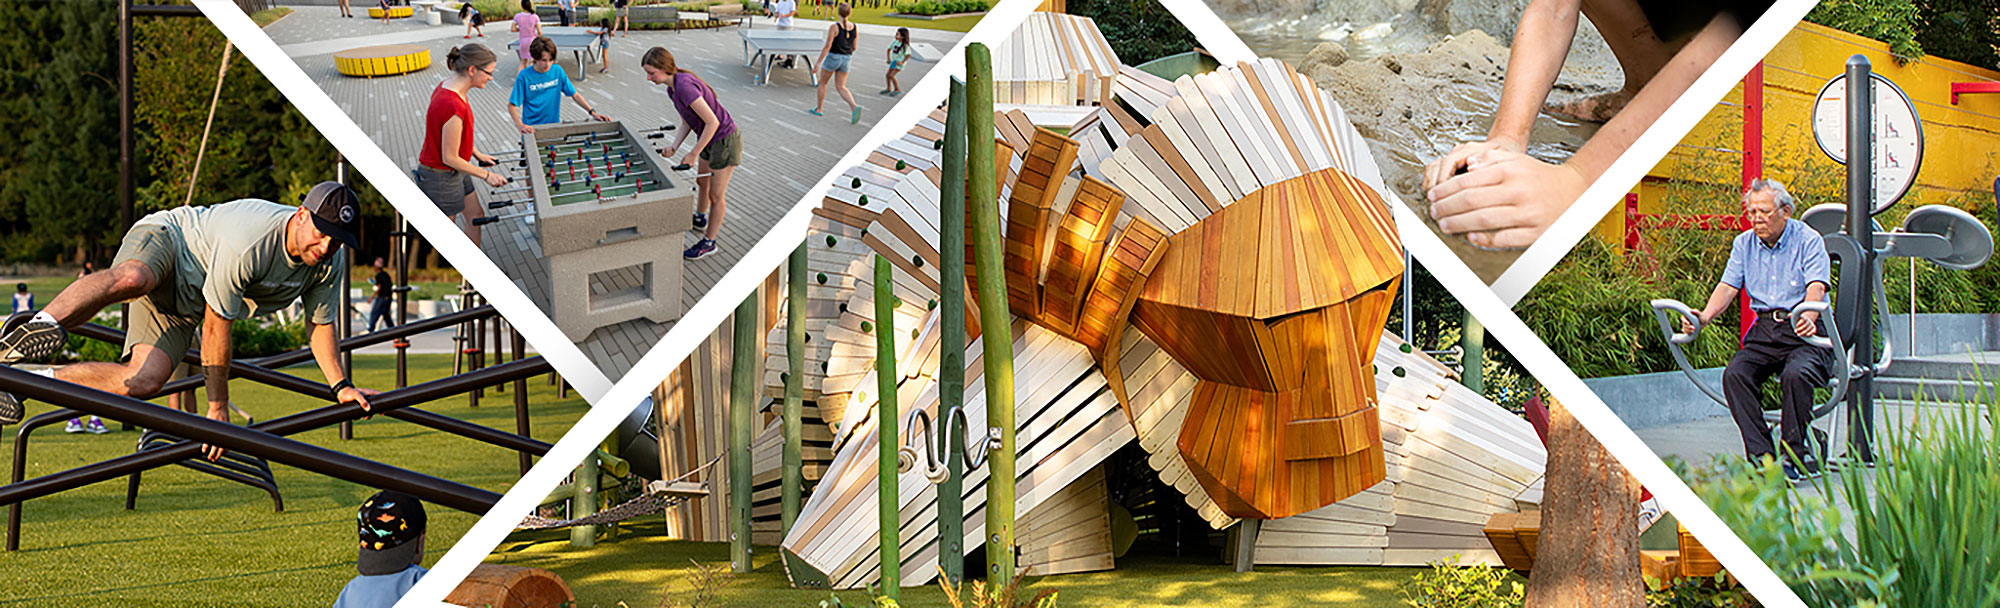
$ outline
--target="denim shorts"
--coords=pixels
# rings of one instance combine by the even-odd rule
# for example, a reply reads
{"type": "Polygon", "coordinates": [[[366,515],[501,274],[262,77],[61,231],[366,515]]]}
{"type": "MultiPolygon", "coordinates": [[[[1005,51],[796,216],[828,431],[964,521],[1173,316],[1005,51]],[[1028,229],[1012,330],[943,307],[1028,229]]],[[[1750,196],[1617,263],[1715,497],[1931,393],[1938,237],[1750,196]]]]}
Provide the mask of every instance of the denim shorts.
{"type": "Polygon", "coordinates": [[[848,54],[830,54],[826,56],[824,63],[820,66],[823,71],[834,72],[848,72],[851,63],[852,55],[848,54]]]}

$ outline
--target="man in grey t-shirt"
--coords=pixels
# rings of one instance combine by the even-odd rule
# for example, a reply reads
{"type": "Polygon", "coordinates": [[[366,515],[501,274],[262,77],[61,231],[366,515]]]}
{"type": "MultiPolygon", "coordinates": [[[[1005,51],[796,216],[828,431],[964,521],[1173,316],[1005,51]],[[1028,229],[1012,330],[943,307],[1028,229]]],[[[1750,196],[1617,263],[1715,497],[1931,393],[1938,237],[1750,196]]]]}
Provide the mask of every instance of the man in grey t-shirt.
{"type": "MultiPolygon", "coordinates": [[[[365,410],[376,391],[356,388],[339,365],[334,322],[343,311],[339,268],[348,262],[341,243],[355,249],[358,200],[350,189],[332,181],[318,184],[297,207],[250,198],[206,207],[182,207],[146,215],[129,230],[110,269],[83,277],[63,290],[41,312],[14,315],[0,330],[0,365],[44,358],[61,349],[68,328],[88,321],[106,306],[131,300],[129,327],[120,363],[80,363],[47,371],[53,378],[144,399],[157,393],[198,337],[211,419],[229,421],[227,378],[232,353],[231,322],[279,310],[301,300],[309,322],[309,344],[338,401],[359,403],[365,410]]],[[[18,422],[24,413],[18,396],[0,391],[0,425],[18,422]]]]}

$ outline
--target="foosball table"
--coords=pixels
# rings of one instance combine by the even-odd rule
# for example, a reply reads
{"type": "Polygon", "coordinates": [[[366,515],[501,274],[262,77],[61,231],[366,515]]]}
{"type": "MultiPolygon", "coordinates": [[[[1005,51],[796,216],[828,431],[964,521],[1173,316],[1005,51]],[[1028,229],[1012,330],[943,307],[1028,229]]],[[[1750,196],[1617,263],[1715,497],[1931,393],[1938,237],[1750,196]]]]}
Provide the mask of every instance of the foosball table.
{"type": "Polygon", "coordinates": [[[570,340],[581,341],[599,327],[642,318],[661,323],[676,321],[682,314],[682,234],[691,228],[695,197],[693,183],[676,183],[667,173],[668,164],[628,128],[616,121],[573,123],[537,127],[535,134],[522,136],[521,156],[514,162],[524,170],[534,206],[534,224],[548,268],[551,317],[570,340]]]}

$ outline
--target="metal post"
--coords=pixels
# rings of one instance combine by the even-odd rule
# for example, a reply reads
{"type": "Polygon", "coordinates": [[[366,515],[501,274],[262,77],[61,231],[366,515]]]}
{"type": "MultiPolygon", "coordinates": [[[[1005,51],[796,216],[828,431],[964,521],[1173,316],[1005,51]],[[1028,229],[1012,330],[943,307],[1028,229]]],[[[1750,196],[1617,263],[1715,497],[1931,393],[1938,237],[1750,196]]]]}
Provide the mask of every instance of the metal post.
{"type": "Polygon", "coordinates": [[[1846,62],[1847,108],[1846,175],[1848,216],[1847,232],[1859,245],[1862,260],[1842,262],[1862,264],[1862,272],[1855,275],[1865,278],[1857,285],[1844,285],[1856,293],[1851,305],[1858,307],[1854,312],[1855,328],[1851,335],[1857,369],[1864,370],[1848,389],[1851,450],[1864,462],[1874,462],[1870,440],[1873,428],[1872,370],[1875,362],[1873,305],[1874,299],[1872,279],[1877,261],[1873,241],[1873,114],[1872,110],[1873,88],[1870,63],[1863,55],[1855,54],[1846,62]]]}
{"type": "Polygon", "coordinates": [[[1484,357],[1483,342],[1485,335],[1483,324],[1468,311],[1462,315],[1461,334],[1462,360],[1461,383],[1473,392],[1483,394],[1483,367],[1484,357]]]}
{"type": "Polygon", "coordinates": [[[803,378],[805,371],[805,356],[804,349],[807,300],[805,277],[808,271],[808,242],[801,242],[788,260],[786,305],[787,323],[786,349],[788,372],[785,377],[785,392],[782,412],[784,439],[781,467],[781,536],[788,535],[796,519],[802,503],[802,436],[803,378]]]}
{"type": "Polygon", "coordinates": [[[762,353],[757,334],[759,316],[757,292],[752,291],[737,308],[732,318],[733,328],[729,432],[729,497],[730,551],[733,571],[739,574],[751,571],[751,530],[753,479],[750,449],[752,433],[751,425],[755,409],[754,387],[756,380],[753,370],[762,353]]]}
{"type": "MultiPolygon", "coordinates": [[[[521,437],[531,437],[531,428],[527,392],[527,381],[525,377],[514,381],[514,393],[517,433],[521,437]]],[[[524,360],[526,340],[516,331],[512,333],[513,341],[514,361],[524,360]]],[[[531,467],[533,460],[529,454],[522,452],[519,456],[521,474],[525,476],[531,467]]]]}
{"type": "MultiPolygon", "coordinates": [[[[396,269],[395,286],[393,293],[396,323],[399,327],[408,323],[409,264],[411,253],[410,248],[414,241],[410,236],[409,228],[398,210],[393,215],[393,223],[396,227],[392,234],[392,255],[396,269]]],[[[396,388],[407,387],[407,352],[409,345],[409,336],[396,338],[394,345],[396,353],[396,388]]]]}
{"type": "Polygon", "coordinates": [[[1016,575],[1015,512],[1016,493],[1014,363],[1002,252],[994,159],[993,90],[990,51],[983,43],[972,43],[966,47],[967,79],[968,162],[971,222],[974,227],[975,273],[980,308],[988,424],[1001,432],[1000,446],[989,456],[986,508],[988,583],[990,588],[1006,588],[1016,575]]]}
{"type": "MultiPolygon", "coordinates": [[[[133,109],[133,67],[132,0],[120,0],[118,12],[119,57],[118,70],[119,119],[120,125],[119,156],[119,226],[128,229],[135,223],[135,185],[133,171],[134,160],[133,109]]],[[[130,303],[120,303],[120,329],[128,331],[132,328],[130,303]]],[[[132,430],[133,425],[128,421],[120,420],[120,431],[132,430]]]]}
{"type": "Polygon", "coordinates": [[[896,371],[895,306],[896,296],[891,292],[894,280],[892,264],[888,258],[878,255],[874,259],[874,306],[876,354],[878,445],[878,534],[881,593],[893,601],[900,597],[900,549],[899,480],[897,461],[900,443],[897,385],[900,378],[896,371]]]}
{"type": "MultiPolygon", "coordinates": [[[[1743,81],[1743,156],[1742,184],[1746,193],[1753,181],[1762,177],[1763,165],[1762,127],[1763,123],[1763,64],[1760,60],[1747,74],[1743,81]]],[[[1739,342],[1746,337],[1754,323],[1755,315],[1752,309],[1749,293],[1743,290],[1738,296],[1739,320],[1739,342]]]]}
{"type": "MultiPolygon", "coordinates": [[[[336,332],[343,341],[353,336],[351,285],[351,268],[360,255],[360,251],[349,251],[337,268],[337,283],[339,287],[339,301],[336,318],[336,332]]],[[[351,379],[353,375],[352,352],[347,349],[339,349],[339,359],[342,373],[351,379]]],[[[343,185],[348,185],[348,176],[344,159],[336,152],[335,181],[343,185]]],[[[338,436],[343,440],[353,440],[353,421],[347,421],[340,424],[338,436]]]]}
{"type": "Polygon", "coordinates": [[[940,398],[937,417],[943,437],[947,477],[937,486],[940,574],[952,587],[961,584],[964,577],[963,436],[951,426],[951,412],[963,407],[966,339],[965,274],[965,190],[967,139],[967,101],[964,81],[951,79],[943,154],[941,197],[941,281],[941,364],[938,378],[940,398]]]}

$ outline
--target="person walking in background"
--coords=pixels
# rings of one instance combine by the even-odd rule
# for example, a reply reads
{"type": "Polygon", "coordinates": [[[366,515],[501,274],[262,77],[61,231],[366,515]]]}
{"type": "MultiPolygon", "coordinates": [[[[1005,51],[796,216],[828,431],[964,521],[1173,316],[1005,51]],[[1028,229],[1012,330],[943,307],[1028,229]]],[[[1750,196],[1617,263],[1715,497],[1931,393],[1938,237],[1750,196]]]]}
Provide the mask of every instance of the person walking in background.
{"type": "Polygon", "coordinates": [[[352,16],[350,4],[350,0],[338,0],[338,7],[343,18],[351,18],[352,16]]]}
{"type": "Polygon", "coordinates": [[[615,18],[612,29],[623,33],[615,35],[620,35],[629,36],[629,13],[631,0],[614,0],[614,8],[615,18]]]}
{"type": "Polygon", "coordinates": [[[772,17],[777,28],[782,31],[794,28],[794,18],[797,14],[797,0],[767,0],[766,14],[772,17]]]}
{"type": "Polygon", "coordinates": [[[541,35],[541,23],[539,17],[534,10],[532,0],[520,0],[521,11],[516,13],[512,19],[511,31],[517,32],[519,37],[517,48],[520,64],[520,69],[526,70],[531,62],[530,45],[533,40],[541,35]]]}
{"type": "Polygon", "coordinates": [[[419,165],[415,170],[418,186],[449,219],[464,216],[463,231],[476,247],[481,244],[481,230],[476,221],[484,215],[471,179],[478,178],[495,187],[507,184],[508,178],[480,167],[498,164],[493,157],[476,151],[473,146],[474,121],[467,95],[471,89],[483,88],[492,81],[497,58],[487,47],[475,42],[449,50],[446,63],[453,76],[433,90],[425,119],[424,141],[419,153],[419,165]]]}
{"type": "Polygon", "coordinates": [[[819,81],[816,106],[808,112],[821,117],[828,85],[834,86],[841,97],[851,105],[851,124],[858,123],[861,110],[847,86],[846,82],[858,37],[858,27],[849,20],[852,10],[851,6],[844,2],[837,7],[838,21],[829,27],[825,42],[819,56],[819,81]]]}
{"type": "Polygon", "coordinates": [[[714,91],[695,74],[678,66],[671,52],[662,47],[653,47],[642,58],[642,65],[649,83],[668,85],[671,100],[683,123],[672,145],[659,151],[662,157],[670,157],[692,133],[699,133],[692,148],[680,161],[679,171],[699,161],[696,180],[699,197],[692,226],[703,231],[703,237],[683,253],[691,261],[714,253],[718,249],[717,240],[726,207],[726,194],[731,174],[740,161],[742,144],[736,124],[719,102],[714,91]]]}
{"type": "Polygon", "coordinates": [[[888,68],[885,77],[887,86],[880,94],[893,97],[899,95],[902,91],[897,76],[912,54],[909,31],[907,27],[899,27],[896,33],[896,39],[887,49],[888,68]]]}
{"type": "Polygon", "coordinates": [[[382,16],[381,21],[384,25],[389,25],[391,21],[390,5],[389,0],[378,0],[378,10],[382,16]]]}
{"type": "Polygon", "coordinates": [[[385,259],[378,257],[373,262],[375,273],[371,279],[373,294],[368,320],[368,331],[372,333],[376,330],[378,321],[386,321],[383,327],[395,327],[395,321],[390,313],[393,307],[394,281],[390,274],[385,271],[385,259]]]}
{"type": "Polygon", "coordinates": [[[36,308],[34,304],[34,295],[29,289],[27,283],[17,283],[17,290],[13,296],[13,307],[12,312],[17,314],[26,311],[34,310],[36,308]]]}
{"type": "Polygon", "coordinates": [[[572,25],[573,14],[576,8],[575,0],[557,0],[557,8],[560,26],[567,27],[572,25]]]}
{"type": "Polygon", "coordinates": [[[484,37],[483,28],[485,21],[484,15],[473,6],[469,1],[461,5],[459,16],[466,26],[465,40],[474,37],[475,32],[478,37],[484,37]]]}

